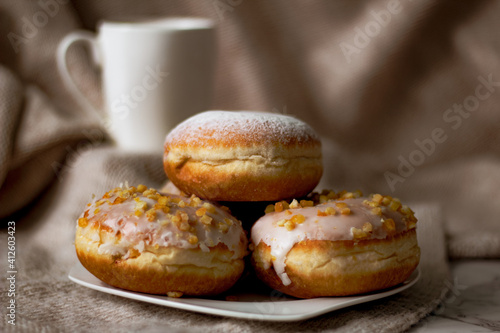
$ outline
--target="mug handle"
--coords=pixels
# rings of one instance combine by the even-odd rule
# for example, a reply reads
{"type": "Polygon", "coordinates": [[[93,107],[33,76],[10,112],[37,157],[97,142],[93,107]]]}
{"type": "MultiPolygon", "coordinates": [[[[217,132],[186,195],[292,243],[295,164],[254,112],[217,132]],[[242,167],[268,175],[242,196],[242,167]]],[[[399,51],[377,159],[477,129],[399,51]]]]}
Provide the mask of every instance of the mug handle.
{"type": "Polygon", "coordinates": [[[100,65],[101,61],[97,42],[95,34],[91,32],[82,30],[77,30],[66,35],[61,41],[58,46],[57,53],[57,66],[64,83],[78,102],[83,108],[92,112],[101,120],[103,119],[103,115],[92,105],[88,99],[77,86],[73,80],[69,72],[66,60],[67,51],[72,44],[76,42],[86,42],[90,47],[92,59],[95,64],[100,65]]]}

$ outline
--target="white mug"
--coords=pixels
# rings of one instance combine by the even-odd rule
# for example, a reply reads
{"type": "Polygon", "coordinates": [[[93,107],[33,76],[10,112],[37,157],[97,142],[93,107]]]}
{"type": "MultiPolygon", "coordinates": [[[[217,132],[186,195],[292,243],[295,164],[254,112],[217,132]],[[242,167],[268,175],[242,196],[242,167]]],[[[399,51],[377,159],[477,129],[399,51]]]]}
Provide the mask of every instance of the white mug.
{"type": "Polygon", "coordinates": [[[214,24],[211,20],[202,18],[168,18],[159,20],[136,22],[115,22],[105,21],[99,24],[97,35],[87,31],[75,31],[66,36],[59,45],[57,55],[58,68],[65,83],[82,106],[93,111],[101,117],[102,113],[97,111],[77,87],[69,74],[65,54],[72,43],[79,41],[87,42],[91,47],[93,59],[102,69],[102,77],[105,100],[106,115],[102,122],[119,148],[130,151],[157,152],[163,151],[163,143],[168,132],[178,123],[194,114],[210,109],[215,61],[215,33],[214,24]]]}

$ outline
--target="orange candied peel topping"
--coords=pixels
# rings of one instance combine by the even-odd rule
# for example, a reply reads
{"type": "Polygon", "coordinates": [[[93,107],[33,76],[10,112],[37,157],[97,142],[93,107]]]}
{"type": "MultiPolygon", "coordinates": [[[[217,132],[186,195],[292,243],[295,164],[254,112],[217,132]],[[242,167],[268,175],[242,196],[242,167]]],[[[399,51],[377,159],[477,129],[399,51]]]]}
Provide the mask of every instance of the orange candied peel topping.
{"type": "Polygon", "coordinates": [[[384,228],[388,234],[391,234],[395,232],[396,231],[395,224],[394,220],[391,218],[387,218],[389,219],[382,219],[381,221],[384,228]]]}
{"type": "Polygon", "coordinates": [[[207,215],[203,214],[200,218],[200,220],[203,224],[207,225],[211,225],[213,218],[207,215]]]}
{"type": "Polygon", "coordinates": [[[78,219],[78,226],[83,228],[87,226],[88,224],[88,219],[84,217],[78,219]]]}
{"type": "MultiPolygon", "coordinates": [[[[264,213],[280,212],[285,211],[289,209],[295,209],[307,207],[311,207],[331,201],[336,200],[343,200],[347,199],[358,198],[363,195],[361,191],[357,190],[353,192],[343,191],[337,193],[331,190],[323,190],[321,193],[313,192],[305,199],[300,200],[294,199],[289,203],[283,200],[267,206],[264,213]]],[[[350,210],[344,210],[344,214],[350,214],[350,210]]],[[[347,208],[347,205],[343,206],[347,208]]]]}
{"type": "MultiPolygon", "coordinates": [[[[301,200],[293,199],[290,203],[283,200],[267,206],[265,210],[265,214],[276,212],[285,212],[286,215],[292,215],[294,209],[308,207],[312,207],[329,202],[335,201],[335,208],[329,207],[324,210],[318,209],[317,216],[327,216],[339,213],[343,215],[349,215],[352,213],[347,203],[340,201],[348,199],[361,198],[364,194],[359,190],[349,192],[344,190],[339,192],[328,190],[324,190],[320,192],[314,192],[308,195],[306,199],[301,200]]],[[[403,215],[402,219],[405,223],[408,230],[415,228],[418,221],[413,212],[407,205],[402,204],[398,198],[394,198],[388,195],[384,195],[376,193],[368,196],[362,203],[370,208],[370,212],[374,215],[381,217],[383,221],[387,221],[382,218],[384,210],[387,209],[401,213],[403,215]]],[[[386,231],[390,233],[395,231],[394,220],[388,219],[390,221],[384,224],[386,231]]],[[[295,225],[290,223],[285,223],[289,220],[284,219],[278,223],[290,230],[294,229],[295,225]]]]}
{"type": "Polygon", "coordinates": [[[327,208],[323,211],[319,210],[317,212],[317,216],[327,216],[334,215],[336,214],[336,210],[332,207],[325,207],[327,208]]]}
{"type": "Polygon", "coordinates": [[[362,228],[363,231],[369,233],[373,231],[373,227],[371,223],[368,222],[364,223],[364,224],[362,228]]]}
{"type": "MultiPolygon", "coordinates": [[[[208,214],[217,214],[216,207],[212,204],[204,201],[193,195],[187,198],[166,195],[161,193],[154,189],[141,184],[136,187],[126,185],[117,187],[105,193],[102,198],[94,202],[95,208],[91,209],[92,205],[90,202],[87,209],[82,217],[78,219],[78,226],[83,228],[89,225],[89,213],[93,212],[96,215],[103,212],[102,208],[104,204],[111,206],[121,204],[127,201],[134,203],[131,215],[147,219],[148,222],[157,223],[162,226],[173,225],[181,232],[186,232],[183,237],[191,244],[198,244],[195,225],[198,223],[206,228],[211,226],[223,233],[227,233],[229,228],[236,222],[229,218],[225,218],[221,223],[214,224],[214,217],[208,214]],[[192,207],[194,213],[191,217],[185,208],[192,207]],[[154,200],[153,204],[148,200],[154,200]]],[[[220,207],[225,211],[229,213],[229,209],[225,207],[220,207]]]]}
{"type": "Polygon", "coordinates": [[[368,238],[370,234],[361,229],[355,227],[351,227],[351,229],[350,230],[353,236],[353,239],[357,240],[362,239],[368,238]]]}
{"type": "Polygon", "coordinates": [[[365,223],[364,223],[361,229],[354,227],[353,226],[350,230],[353,236],[353,239],[358,240],[369,238],[373,230],[373,227],[371,223],[367,222],[365,223]]]}
{"type": "MultiPolygon", "coordinates": [[[[413,211],[406,205],[403,205],[398,198],[394,198],[390,196],[386,196],[379,194],[371,194],[368,199],[363,201],[363,204],[373,207],[372,208],[371,212],[376,215],[382,216],[382,207],[386,207],[391,210],[401,213],[404,217],[402,218],[406,225],[407,229],[414,229],[418,220],[415,216],[413,211]]],[[[382,219],[383,224],[385,229],[389,232],[393,232],[394,229],[395,231],[394,222],[392,219],[382,219]],[[383,222],[386,221],[387,223],[383,222]]]]}
{"type": "Polygon", "coordinates": [[[198,237],[195,235],[191,235],[188,237],[188,241],[189,243],[194,245],[194,244],[198,243],[198,237]]]}
{"type": "Polygon", "coordinates": [[[293,215],[290,219],[282,219],[276,222],[279,227],[284,227],[289,231],[294,230],[297,224],[302,224],[306,219],[304,215],[300,214],[295,214],[297,215],[293,215]]]}

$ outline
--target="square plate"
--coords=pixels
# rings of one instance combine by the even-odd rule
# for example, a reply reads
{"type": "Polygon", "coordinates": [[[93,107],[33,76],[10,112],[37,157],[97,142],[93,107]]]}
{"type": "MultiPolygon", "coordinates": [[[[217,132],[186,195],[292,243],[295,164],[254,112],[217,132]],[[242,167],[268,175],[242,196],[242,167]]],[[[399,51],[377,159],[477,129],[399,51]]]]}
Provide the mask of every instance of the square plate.
{"type": "Polygon", "coordinates": [[[325,297],[310,299],[297,299],[268,288],[255,281],[237,285],[220,297],[202,298],[192,298],[188,297],[172,298],[165,296],[147,294],[129,291],[110,286],[99,280],[78,263],[70,270],[69,279],[76,283],[98,291],[136,300],[164,306],[207,314],[246,319],[269,321],[295,321],[307,319],[350,306],[375,300],[390,296],[400,292],[414,285],[420,277],[420,271],[418,267],[405,282],[392,288],[361,295],[342,297],[325,297]],[[224,299],[228,295],[234,296],[235,301],[228,301],[224,299]],[[248,290],[250,286],[256,286],[254,290],[248,290]]]}

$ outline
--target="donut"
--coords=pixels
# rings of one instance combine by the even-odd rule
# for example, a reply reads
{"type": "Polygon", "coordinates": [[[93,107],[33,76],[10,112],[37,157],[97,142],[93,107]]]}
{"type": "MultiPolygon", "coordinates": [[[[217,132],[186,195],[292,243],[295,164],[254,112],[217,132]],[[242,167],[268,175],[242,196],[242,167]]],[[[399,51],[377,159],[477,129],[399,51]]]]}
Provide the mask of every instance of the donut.
{"type": "Polygon", "coordinates": [[[420,254],[416,234],[416,219],[412,210],[395,198],[378,194],[362,197],[361,191],[336,193],[332,191],[325,191],[321,194],[315,193],[307,200],[293,200],[289,205],[286,201],[279,202],[266,208],[267,213],[253,225],[251,232],[252,265],[255,269],[257,277],[269,286],[286,294],[300,298],[309,298],[327,296],[345,296],[370,292],[391,287],[404,282],[416,268],[419,262],[420,254]]]}
{"type": "Polygon", "coordinates": [[[304,196],[312,191],[319,182],[323,170],[322,166],[321,143],[317,134],[309,125],[291,116],[264,112],[242,111],[206,111],[189,118],[175,127],[167,136],[165,141],[164,168],[169,179],[182,191],[208,200],[233,202],[240,201],[274,201],[304,196]]]}
{"type": "Polygon", "coordinates": [[[190,198],[173,195],[164,195],[155,190],[142,185],[136,187],[125,185],[111,190],[98,199],[89,204],[77,221],[75,244],[77,256],[84,267],[91,273],[104,282],[112,286],[132,291],[178,297],[185,295],[215,295],[227,290],[238,280],[244,269],[244,257],[247,252],[247,239],[240,222],[223,209],[192,195],[190,198]]]}

